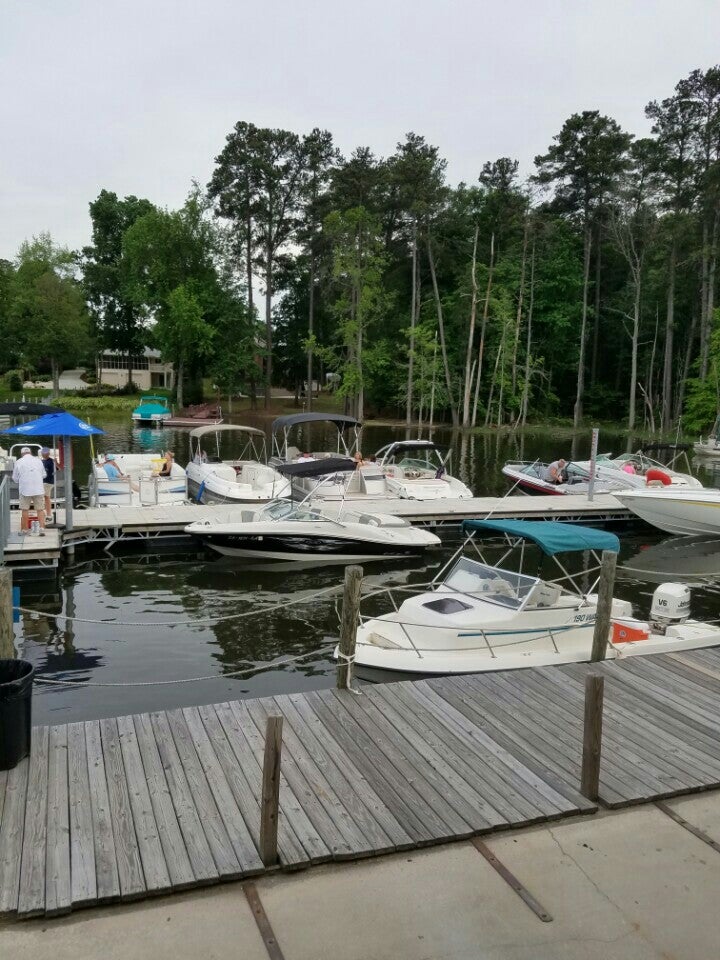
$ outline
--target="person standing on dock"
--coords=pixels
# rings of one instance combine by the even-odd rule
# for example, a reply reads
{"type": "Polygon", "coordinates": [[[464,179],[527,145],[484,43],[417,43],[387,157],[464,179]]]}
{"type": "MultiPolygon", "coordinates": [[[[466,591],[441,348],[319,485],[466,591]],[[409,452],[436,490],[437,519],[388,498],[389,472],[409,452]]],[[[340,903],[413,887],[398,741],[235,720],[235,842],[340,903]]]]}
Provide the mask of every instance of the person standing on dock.
{"type": "Polygon", "coordinates": [[[41,450],[41,460],[44,471],[44,491],[45,511],[46,517],[52,517],[52,495],[55,482],[55,478],[56,464],[49,448],[43,447],[41,450]]]}
{"type": "Polygon", "coordinates": [[[40,459],[32,455],[30,448],[26,446],[21,449],[21,456],[14,466],[13,479],[18,485],[21,514],[21,536],[29,531],[29,512],[31,508],[35,509],[40,527],[40,536],[45,536],[45,497],[44,486],[45,470],[40,459]]]}

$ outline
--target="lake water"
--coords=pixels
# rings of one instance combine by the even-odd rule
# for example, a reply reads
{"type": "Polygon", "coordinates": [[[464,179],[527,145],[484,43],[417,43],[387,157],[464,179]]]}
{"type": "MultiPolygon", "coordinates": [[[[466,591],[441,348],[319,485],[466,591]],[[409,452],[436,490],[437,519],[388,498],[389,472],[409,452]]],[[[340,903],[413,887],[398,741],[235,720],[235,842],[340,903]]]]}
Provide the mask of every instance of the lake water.
{"type": "MultiPolygon", "coordinates": [[[[316,592],[342,584],[343,567],[265,564],[219,558],[188,543],[181,546],[83,553],[63,564],[57,583],[21,582],[21,604],[44,615],[24,614],[16,629],[22,655],[34,663],[40,676],[107,683],[124,683],[209,677],[198,682],[145,686],[93,687],[35,687],[34,722],[58,723],[240,698],[316,689],[334,684],[334,665],[324,652],[296,664],[275,666],[251,677],[230,678],[223,674],[314,651],[339,631],[335,595],[315,597],[316,592]],[[172,625],[140,626],[93,622],[111,619],[129,624],[163,623],[172,625]],[[61,613],[82,619],[68,622],[56,616],[61,613]]],[[[637,613],[647,613],[657,581],[693,577],[693,615],[714,620],[720,616],[720,544],[674,541],[648,530],[621,532],[622,547],[616,595],[633,601],[637,613]]],[[[479,495],[501,495],[507,488],[499,470],[507,459],[586,458],[589,454],[590,432],[573,437],[551,431],[453,437],[450,432],[435,430],[434,439],[453,446],[452,470],[479,495]]],[[[172,448],[181,464],[187,463],[188,430],[134,430],[127,420],[100,416],[92,419],[108,433],[98,439],[97,450],[121,452],[172,448]]],[[[459,530],[442,532],[443,545],[415,562],[387,561],[365,564],[366,578],[376,586],[428,582],[460,544],[459,530]]],[[[363,431],[363,452],[367,455],[391,440],[406,437],[403,429],[372,424],[363,431]]],[[[317,428],[297,445],[316,449],[334,446],[334,431],[317,428]]],[[[75,477],[83,484],[89,468],[89,451],[79,442],[75,448],[75,477]]],[[[600,449],[619,452],[628,448],[625,436],[601,435],[600,449]]],[[[238,452],[232,438],[224,436],[221,453],[229,458],[238,452]]],[[[713,475],[698,473],[705,485],[718,485],[713,475]]],[[[500,556],[490,546],[488,556],[500,556]]]]}

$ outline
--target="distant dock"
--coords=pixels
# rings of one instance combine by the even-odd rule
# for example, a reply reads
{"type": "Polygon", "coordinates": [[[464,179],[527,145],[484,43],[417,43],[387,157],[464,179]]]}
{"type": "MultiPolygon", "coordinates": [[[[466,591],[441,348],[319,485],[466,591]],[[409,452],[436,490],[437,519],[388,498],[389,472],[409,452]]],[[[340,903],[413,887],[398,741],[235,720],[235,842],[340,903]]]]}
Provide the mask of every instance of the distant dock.
{"type": "MultiPolygon", "coordinates": [[[[54,570],[63,552],[69,548],[93,544],[104,546],[125,542],[152,542],[185,536],[184,529],[191,522],[202,519],[240,521],[248,505],[232,504],[215,504],[203,505],[183,503],[152,506],[124,506],[100,507],[73,511],[73,531],[64,530],[64,511],[58,511],[59,528],[48,528],[45,537],[19,536],[19,511],[11,512],[11,529],[4,553],[4,562],[18,569],[54,570]]],[[[613,495],[597,495],[592,502],[581,496],[512,496],[433,501],[348,499],[344,510],[360,509],[368,512],[389,513],[403,517],[415,524],[434,528],[461,524],[463,519],[475,518],[550,519],[572,522],[608,525],[627,523],[633,516],[613,495]]],[[[339,512],[340,501],[322,501],[322,506],[330,515],[339,512]]]]}

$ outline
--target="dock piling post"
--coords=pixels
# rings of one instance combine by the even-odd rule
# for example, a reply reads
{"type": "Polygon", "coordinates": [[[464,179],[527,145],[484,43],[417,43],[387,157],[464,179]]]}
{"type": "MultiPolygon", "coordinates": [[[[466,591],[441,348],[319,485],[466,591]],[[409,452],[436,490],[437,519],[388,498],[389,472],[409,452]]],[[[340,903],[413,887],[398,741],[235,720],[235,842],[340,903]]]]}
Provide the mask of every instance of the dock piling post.
{"type": "Polygon", "coordinates": [[[262,788],[260,834],[260,857],[266,868],[277,863],[277,846],[282,738],[283,716],[268,716],[266,724],[264,758],[262,778],[262,788]]]}
{"type": "Polygon", "coordinates": [[[3,564],[0,568],[0,659],[15,659],[13,620],[12,570],[3,564]]]}
{"type": "Polygon", "coordinates": [[[598,674],[590,674],[585,676],[585,691],[583,737],[582,767],[581,772],[581,794],[591,801],[597,801],[599,792],[600,764],[601,758],[603,706],[604,698],[604,677],[598,674]]]}
{"type": "Polygon", "coordinates": [[[615,577],[617,554],[612,551],[602,551],[601,566],[598,589],[598,600],[594,627],[591,657],[591,662],[597,662],[605,659],[611,623],[612,602],[615,577]]]}
{"type": "Polygon", "coordinates": [[[355,654],[363,573],[363,568],[359,566],[348,566],[345,570],[345,578],[340,633],[336,685],[337,689],[346,690],[350,688],[352,673],[352,665],[355,654]]]}

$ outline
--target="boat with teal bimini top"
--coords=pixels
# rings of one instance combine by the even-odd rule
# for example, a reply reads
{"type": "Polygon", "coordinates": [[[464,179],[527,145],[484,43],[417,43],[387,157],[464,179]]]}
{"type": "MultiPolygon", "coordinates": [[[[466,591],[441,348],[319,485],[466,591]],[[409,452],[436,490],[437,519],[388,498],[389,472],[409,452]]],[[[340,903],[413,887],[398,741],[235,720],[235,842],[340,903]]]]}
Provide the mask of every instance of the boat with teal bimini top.
{"type": "MultiPolygon", "coordinates": [[[[555,521],[477,520],[464,521],[465,540],[431,583],[405,588],[386,588],[363,597],[354,664],[360,677],[371,680],[485,672],[588,661],[591,656],[598,601],[597,591],[602,551],[619,552],[620,542],[611,532],[555,521]],[[497,563],[488,562],[477,541],[483,537],[499,538],[507,548],[497,563]],[[379,616],[364,616],[362,606],[369,602],[376,609],[386,593],[393,609],[379,616]],[[581,572],[570,572],[558,555],[587,554],[581,572]],[[546,559],[554,562],[553,578],[543,575],[546,559]],[[531,564],[534,576],[525,571],[531,564]]],[[[636,619],[630,602],[613,598],[606,657],[610,659],[720,645],[720,627],[690,619],[690,591],[685,583],[664,583],[654,591],[649,619],[636,619]]]]}
{"type": "Polygon", "coordinates": [[[141,403],[132,411],[132,419],[136,424],[144,426],[162,426],[164,422],[170,419],[172,414],[167,398],[159,395],[146,395],[141,397],[141,403]]]}

